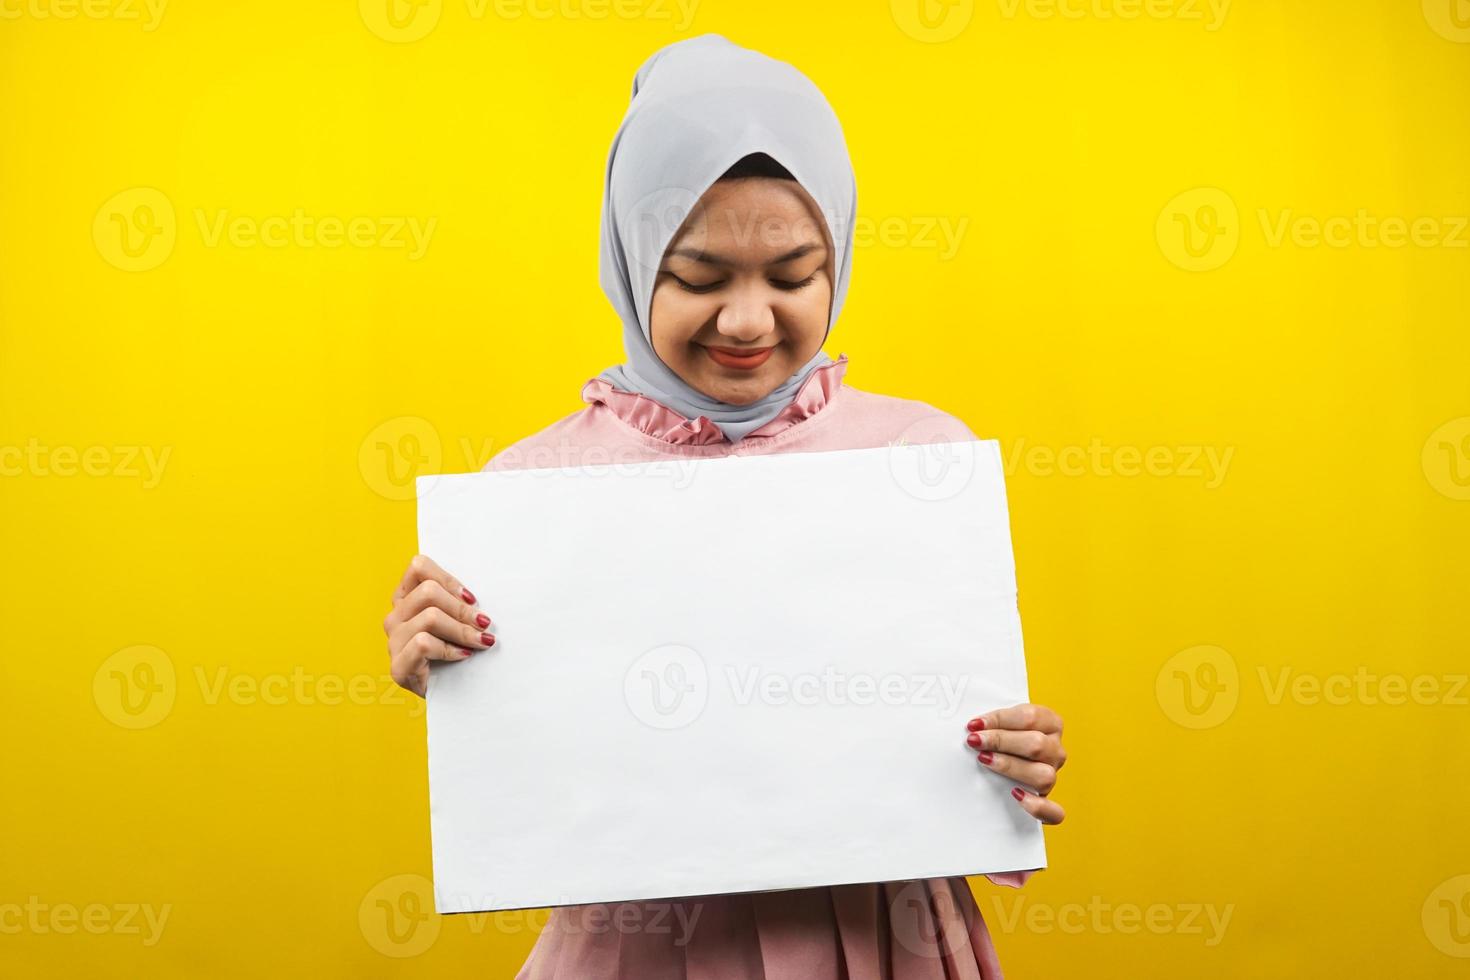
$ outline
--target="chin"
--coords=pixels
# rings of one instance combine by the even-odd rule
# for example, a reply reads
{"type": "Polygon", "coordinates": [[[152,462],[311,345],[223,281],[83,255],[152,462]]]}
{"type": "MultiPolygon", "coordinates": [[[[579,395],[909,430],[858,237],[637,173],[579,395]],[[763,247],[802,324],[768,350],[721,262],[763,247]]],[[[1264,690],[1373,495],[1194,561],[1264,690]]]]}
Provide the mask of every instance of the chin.
{"type": "MultiPolygon", "coordinates": [[[[733,379],[726,376],[715,376],[704,379],[705,383],[695,386],[715,398],[733,405],[746,405],[756,402],[778,386],[778,382],[771,381],[769,377],[753,377],[738,379],[733,379]]],[[[767,372],[761,371],[762,376],[767,372]]]]}
{"type": "Polygon", "coordinates": [[[748,405],[760,399],[773,388],[763,385],[755,385],[750,382],[742,383],[719,380],[700,388],[719,400],[734,405],[748,405]]]}

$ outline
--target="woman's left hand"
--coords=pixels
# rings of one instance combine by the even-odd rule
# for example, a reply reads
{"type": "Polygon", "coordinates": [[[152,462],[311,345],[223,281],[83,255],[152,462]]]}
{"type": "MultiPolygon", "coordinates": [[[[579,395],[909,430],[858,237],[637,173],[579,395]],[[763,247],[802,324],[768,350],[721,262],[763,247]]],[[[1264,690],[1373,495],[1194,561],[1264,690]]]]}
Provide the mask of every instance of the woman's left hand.
{"type": "Polygon", "coordinates": [[[978,759],[982,765],[1022,785],[1012,788],[1012,794],[1026,811],[1045,824],[1060,824],[1066,816],[1063,808],[1048,797],[1055,785],[1058,771],[1065,763],[1067,755],[1061,744],[1062,718],[1050,708],[1035,704],[1019,704],[986,713],[967,722],[967,744],[978,751],[978,759]]]}

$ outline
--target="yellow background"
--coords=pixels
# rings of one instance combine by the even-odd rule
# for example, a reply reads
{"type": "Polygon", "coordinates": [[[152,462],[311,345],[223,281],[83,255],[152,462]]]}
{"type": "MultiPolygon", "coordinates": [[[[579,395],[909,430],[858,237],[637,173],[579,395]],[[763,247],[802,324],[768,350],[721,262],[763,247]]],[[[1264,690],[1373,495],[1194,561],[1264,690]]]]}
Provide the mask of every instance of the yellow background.
{"type": "Polygon", "coordinates": [[[399,4],[397,27],[376,4],[223,2],[73,7],[54,0],[4,0],[0,29],[0,508],[4,528],[0,972],[23,976],[511,976],[535,939],[537,916],[428,916],[430,855],[422,710],[388,683],[380,621],[415,540],[411,474],[475,469],[500,448],[579,408],[580,383],[622,357],[619,326],[597,285],[597,223],[605,155],[641,60],[676,38],[714,31],[798,65],[826,92],[846,127],[868,231],[828,353],[847,352],[854,387],[928,401],[959,416],[1005,452],[1033,698],[1062,712],[1071,756],[1056,793],[1070,817],[1047,834],[1051,866],[1020,892],[974,883],[1008,973],[1017,977],[1462,976],[1470,950],[1470,764],[1467,760],[1466,549],[1470,542],[1470,232],[1454,226],[1470,213],[1470,9],[1460,0],[1240,1],[1219,16],[1202,0],[835,4],[702,0],[686,25],[672,1],[399,4]],[[314,218],[435,221],[427,250],[291,239],[277,248],[207,235],[221,215],[257,222],[299,211],[314,218]],[[1310,224],[1359,214],[1421,224],[1420,242],[1393,246],[1370,230],[1314,245],[1310,224]],[[157,940],[123,918],[128,905],[170,910],[157,940]],[[117,221],[159,232],[125,252],[117,221]],[[47,906],[38,923],[13,928],[27,903],[47,906]]]}

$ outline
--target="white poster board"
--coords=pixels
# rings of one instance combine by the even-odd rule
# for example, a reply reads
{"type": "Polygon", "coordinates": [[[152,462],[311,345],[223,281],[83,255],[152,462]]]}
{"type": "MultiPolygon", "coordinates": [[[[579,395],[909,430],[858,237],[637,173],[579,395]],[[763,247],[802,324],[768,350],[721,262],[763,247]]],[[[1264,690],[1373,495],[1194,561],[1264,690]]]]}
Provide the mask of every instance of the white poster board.
{"type": "Polygon", "coordinates": [[[965,741],[967,720],[989,709],[1029,701],[1000,452],[992,441],[421,477],[419,481],[419,548],[471,588],[496,624],[497,645],[462,662],[433,662],[426,698],[433,876],[437,912],[499,910],[948,876],[1045,867],[1042,827],[1010,798],[1011,782],[980,765],[965,741]]]}

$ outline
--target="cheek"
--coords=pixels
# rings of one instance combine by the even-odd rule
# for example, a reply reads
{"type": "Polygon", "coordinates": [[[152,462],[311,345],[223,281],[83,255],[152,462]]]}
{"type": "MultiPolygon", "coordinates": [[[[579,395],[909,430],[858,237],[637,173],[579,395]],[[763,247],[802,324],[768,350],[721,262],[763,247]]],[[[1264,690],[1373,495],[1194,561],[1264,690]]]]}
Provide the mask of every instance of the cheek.
{"type": "Polygon", "coordinates": [[[713,314],[710,302],[706,299],[679,289],[660,286],[654,292],[651,305],[651,336],[655,353],[667,361],[687,357],[686,348],[691,338],[713,314]]]}
{"type": "Polygon", "coordinates": [[[817,282],[805,289],[790,295],[783,307],[785,321],[791,325],[794,340],[800,345],[808,346],[814,349],[819,346],[825,334],[830,311],[831,289],[823,282],[817,282]]]}
{"type": "Polygon", "coordinates": [[[800,316],[803,322],[817,322],[824,325],[830,309],[831,289],[824,283],[814,283],[796,295],[799,306],[800,316]]]}

